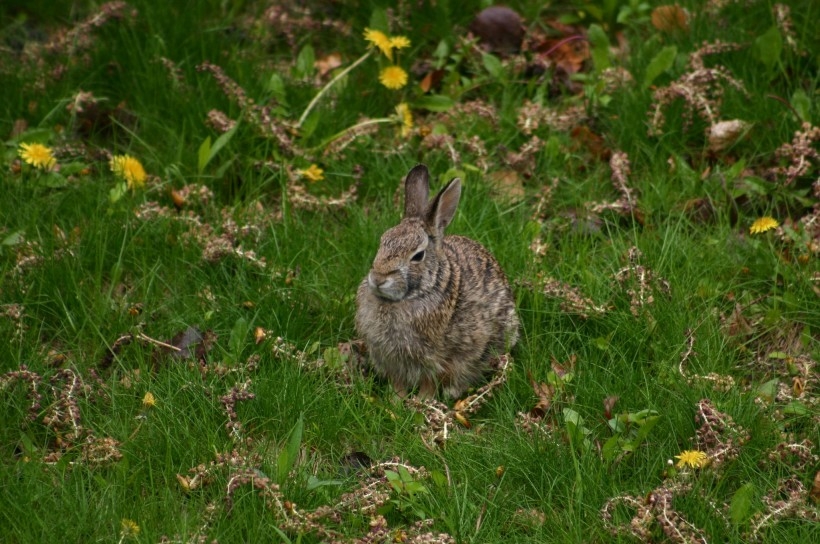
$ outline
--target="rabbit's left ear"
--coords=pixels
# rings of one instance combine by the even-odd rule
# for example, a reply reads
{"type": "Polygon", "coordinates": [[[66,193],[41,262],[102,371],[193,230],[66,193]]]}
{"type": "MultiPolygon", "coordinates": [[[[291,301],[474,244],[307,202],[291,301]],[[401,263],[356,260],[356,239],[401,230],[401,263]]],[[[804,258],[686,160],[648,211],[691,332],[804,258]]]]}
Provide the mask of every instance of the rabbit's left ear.
{"type": "Polygon", "coordinates": [[[419,164],[410,170],[406,178],[405,185],[405,217],[422,217],[427,209],[429,193],[429,173],[427,168],[424,164],[419,164]]]}
{"type": "Polygon", "coordinates": [[[459,178],[454,178],[437,194],[428,211],[426,221],[437,233],[441,233],[451,222],[455,214],[456,209],[460,199],[461,191],[461,183],[459,178]]]}

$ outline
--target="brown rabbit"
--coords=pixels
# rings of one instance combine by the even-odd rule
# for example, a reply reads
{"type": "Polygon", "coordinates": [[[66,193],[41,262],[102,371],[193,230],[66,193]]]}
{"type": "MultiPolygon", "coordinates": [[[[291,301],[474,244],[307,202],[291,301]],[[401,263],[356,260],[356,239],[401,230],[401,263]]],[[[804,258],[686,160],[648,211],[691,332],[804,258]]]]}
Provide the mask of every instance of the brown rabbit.
{"type": "Polygon", "coordinates": [[[461,181],[456,177],[429,202],[429,173],[425,165],[418,165],[407,174],[405,185],[405,208],[403,221],[384,233],[370,272],[360,285],[357,294],[356,328],[368,347],[373,366],[377,373],[388,378],[399,395],[405,396],[408,389],[418,387],[420,397],[433,397],[440,385],[448,396],[456,398],[488,372],[491,355],[511,348],[517,340],[519,324],[509,283],[496,260],[482,245],[466,237],[442,234],[454,216],[461,194],[461,181]]]}

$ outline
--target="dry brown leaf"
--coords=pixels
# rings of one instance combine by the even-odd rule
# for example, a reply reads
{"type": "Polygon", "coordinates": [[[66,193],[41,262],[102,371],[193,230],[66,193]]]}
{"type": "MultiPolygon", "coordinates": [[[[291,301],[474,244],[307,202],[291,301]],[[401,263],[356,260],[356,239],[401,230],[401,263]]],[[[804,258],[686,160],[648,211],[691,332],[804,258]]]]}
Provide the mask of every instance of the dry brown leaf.
{"type": "Polygon", "coordinates": [[[569,372],[575,371],[574,370],[577,359],[577,355],[573,353],[563,366],[553,355],[551,363],[551,367],[553,371],[559,379],[563,379],[566,374],[569,372]]]}
{"type": "Polygon", "coordinates": [[[445,74],[445,69],[434,69],[427,73],[420,83],[419,86],[423,93],[427,93],[433,89],[439,86],[445,74]]]}
{"type": "Polygon", "coordinates": [[[181,210],[184,206],[186,202],[185,196],[180,192],[173,189],[169,192],[174,205],[177,210],[181,210]]]}
{"type": "Polygon", "coordinates": [[[605,398],[603,402],[604,408],[604,415],[606,420],[612,419],[612,415],[613,411],[615,405],[619,399],[619,397],[614,395],[605,398]]]}
{"type": "Polygon", "coordinates": [[[525,196],[523,184],[518,173],[513,170],[499,170],[492,173],[487,177],[494,191],[503,201],[512,203],[521,201],[525,196]]]}
{"type": "Polygon", "coordinates": [[[657,29],[663,32],[673,32],[679,30],[686,32],[688,31],[688,15],[686,11],[676,4],[670,5],[660,6],[654,9],[651,15],[651,22],[657,29]]]}
{"type": "Polygon", "coordinates": [[[341,55],[337,52],[333,52],[322,58],[318,59],[313,63],[321,78],[329,72],[341,66],[342,62],[341,55]]]}
{"type": "Polygon", "coordinates": [[[595,159],[603,161],[608,161],[612,155],[612,151],[606,144],[604,138],[590,130],[587,126],[581,125],[572,129],[571,133],[571,137],[575,145],[573,146],[577,149],[586,149],[595,159]]]}
{"type": "Polygon", "coordinates": [[[751,124],[741,120],[735,119],[736,120],[722,121],[718,122],[710,126],[708,133],[709,150],[716,153],[722,151],[736,143],[747,131],[751,124]]]}
{"type": "Polygon", "coordinates": [[[548,412],[555,392],[554,386],[546,383],[539,383],[534,380],[531,374],[528,371],[528,376],[535,395],[538,397],[538,401],[534,407],[530,410],[529,414],[534,417],[541,418],[548,412]]]}
{"type": "Polygon", "coordinates": [[[815,503],[820,503],[820,470],[815,475],[813,482],[812,488],[809,495],[815,503]]]}
{"type": "Polygon", "coordinates": [[[467,418],[460,412],[454,412],[454,417],[460,424],[466,428],[471,428],[471,424],[467,418]]]}

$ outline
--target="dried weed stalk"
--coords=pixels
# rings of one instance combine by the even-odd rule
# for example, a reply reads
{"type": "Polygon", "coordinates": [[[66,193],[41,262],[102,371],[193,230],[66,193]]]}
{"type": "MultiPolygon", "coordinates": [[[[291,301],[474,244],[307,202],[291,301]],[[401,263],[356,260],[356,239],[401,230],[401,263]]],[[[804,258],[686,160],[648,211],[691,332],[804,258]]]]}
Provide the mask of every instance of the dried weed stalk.
{"type": "Polygon", "coordinates": [[[654,294],[657,290],[667,295],[671,289],[669,282],[663,278],[659,277],[651,270],[639,263],[643,253],[637,247],[633,246],[628,250],[628,265],[622,268],[612,276],[621,286],[632,285],[626,292],[630,297],[630,311],[635,317],[639,316],[640,310],[646,306],[654,303],[654,294]]]}
{"type": "Polygon", "coordinates": [[[227,394],[220,397],[220,401],[228,417],[228,421],[225,426],[233,440],[238,442],[243,439],[242,434],[243,426],[238,417],[236,410],[236,405],[240,402],[255,399],[255,394],[249,390],[252,384],[250,377],[242,383],[235,385],[231,388],[227,394]]]}
{"type": "Polygon", "coordinates": [[[715,373],[711,373],[704,375],[686,372],[686,367],[691,359],[698,354],[694,351],[695,335],[693,329],[687,329],[686,334],[686,345],[684,350],[681,354],[681,359],[679,365],[679,373],[686,379],[687,383],[691,385],[701,382],[709,383],[716,391],[723,392],[731,391],[736,385],[734,378],[728,375],[723,375],[715,373]]]}
{"type": "Polygon", "coordinates": [[[197,66],[198,71],[211,73],[225,95],[242,109],[245,120],[257,129],[263,137],[273,140],[278,144],[281,151],[288,155],[299,154],[295,146],[289,133],[291,127],[273,115],[274,105],[259,105],[250,97],[244,89],[227,75],[221,67],[209,62],[205,62],[197,66]]]}
{"type": "Polygon", "coordinates": [[[695,115],[706,121],[709,126],[716,124],[721,118],[721,107],[726,87],[732,88],[745,95],[747,94],[742,83],[733,77],[725,67],[718,65],[712,68],[705,68],[704,57],[721,53],[741,49],[741,44],[725,43],[719,41],[712,43],[704,43],[702,47],[690,55],[688,71],[668,86],[657,88],[653,94],[654,105],[651,111],[650,136],[660,136],[666,122],[664,109],[680,98],[685,102],[684,119],[684,129],[690,127],[695,115]]]}
{"type": "MultiPolygon", "coordinates": [[[[627,535],[645,542],[653,540],[654,526],[659,526],[667,538],[672,542],[683,544],[707,543],[705,532],[688,521],[674,509],[674,497],[688,494],[692,491],[694,483],[694,473],[686,468],[675,474],[645,496],[624,495],[609,499],[600,510],[605,527],[615,536],[627,535]],[[635,511],[628,524],[619,524],[614,521],[616,508],[623,505],[635,511]]],[[[702,399],[697,406],[695,419],[700,425],[696,435],[696,444],[698,449],[708,456],[708,468],[715,477],[726,462],[737,457],[738,448],[748,440],[748,432],[736,425],[730,416],[717,410],[708,399],[702,399]]],[[[717,514],[722,513],[712,504],[717,514]]]]}
{"type": "Polygon", "coordinates": [[[336,197],[316,196],[308,192],[305,186],[297,181],[293,180],[288,184],[287,191],[287,195],[290,202],[294,208],[298,209],[314,211],[327,211],[343,209],[350,205],[355,201],[357,193],[357,186],[356,182],[340,195],[336,197]]]}
{"type": "Polygon", "coordinates": [[[820,141],[820,127],[816,127],[805,121],[800,130],[796,131],[791,142],[781,145],[775,152],[775,156],[778,160],[788,163],[788,166],[778,166],[769,169],[767,173],[770,177],[782,179],[785,186],[791,185],[796,179],[809,175],[820,163],[820,152],[814,148],[815,143],[820,141]]]}
{"type": "Polygon", "coordinates": [[[757,542],[764,541],[763,530],[782,519],[789,518],[803,519],[813,523],[820,521],[820,513],[817,508],[808,503],[809,493],[798,477],[793,476],[779,481],[776,488],[761,498],[765,506],[764,511],[756,513],[752,518],[750,530],[747,535],[750,542],[757,542]]]}
{"type": "Polygon", "coordinates": [[[630,163],[627,154],[621,151],[613,153],[609,163],[612,171],[611,178],[615,189],[621,195],[618,199],[612,202],[608,202],[589,204],[590,211],[594,213],[598,214],[605,210],[612,210],[620,214],[628,216],[634,214],[637,210],[637,197],[635,189],[629,186],[628,179],[631,173],[630,163]]]}
{"type": "Polygon", "coordinates": [[[68,450],[77,449],[81,461],[91,465],[101,465],[118,461],[122,456],[119,450],[120,442],[110,437],[98,437],[89,429],[84,426],[80,405],[81,399],[92,400],[96,398],[105,398],[104,385],[96,374],[92,373],[90,382],[86,380],[72,368],[59,369],[47,379],[40,374],[30,371],[25,365],[21,365],[18,370],[8,372],[0,376],[0,391],[7,390],[19,382],[28,388],[27,397],[30,403],[26,420],[34,423],[39,419],[44,427],[54,434],[48,450],[44,451],[43,461],[47,463],[56,463],[68,450]]]}
{"type": "Polygon", "coordinates": [[[569,132],[574,128],[583,124],[588,120],[587,109],[582,105],[570,106],[559,110],[526,100],[518,112],[517,125],[524,134],[529,136],[539,130],[541,126],[545,126],[552,130],[562,132],[569,132]]]}
{"type": "Polygon", "coordinates": [[[512,361],[509,354],[496,357],[491,363],[495,373],[490,381],[465,398],[457,401],[452,409],[448,408],[444,403],[434,399],[420,399],[415,396],[409,396],[404,399],[404,405],[423,414],[425,420],[420,430],[422,440],[431,449],[435,446],[442,446],[449,438],[456,427],[471,427],[467,416],[476,413],[492,396],[494,392],[506,382],[512,361]]]}
{"type": "MultiPolygon", "coordinates": [[[[223,503],[225,513],[230,513],[234,503],[234,495],[239,488],[249,486],[259,491],[259,496],[274,516],[278,527],[283,531],[299,535],[312,534],[324,542],[344,544],[353,544],[394,542],[411,542],[419,544],[455,543],[448,534],[428,532],[433,520],[423,520],[401,530],[390,530],[386,521],[378,512],[393,496],[393,488],[385,471],[405,471],[418,481],[427,478],[427,471],[402,462],[397,458],[370,466],[366,476],[353,491],[343,494],[334,504],[320,506],[312,510],[302,510],[294,503],[285,499],[278,485],[262,473],[262,459],[258,454],[244,453],[236,449],[228,454],[218,454],[215,460],[190,469],[188,476],[177,474],[177,480],[185,492],[190,492],[213,484],[221,474],[226,474],[227,481],[223,503]],[[341,529],[351,516],[370,516],[371,521],[364,535],[348,536],[341,529]]],[[[220,510],[216,504],[212,503],[206,521],[199,533],[205,535],[208,527],[220,510]]]]}
{"type": "Polygon", "coordinates": [[[594,316],[601,316],[607,313],[608,309],[605,305],[598,305],[591,299],[583,295],[579,288],[570,285],[550,277],[543,278],[543,285],[542,290],[546,296],[561,299],[560,307],[563,312],[577,315],[584,319],[588,319],[594,316]]]}

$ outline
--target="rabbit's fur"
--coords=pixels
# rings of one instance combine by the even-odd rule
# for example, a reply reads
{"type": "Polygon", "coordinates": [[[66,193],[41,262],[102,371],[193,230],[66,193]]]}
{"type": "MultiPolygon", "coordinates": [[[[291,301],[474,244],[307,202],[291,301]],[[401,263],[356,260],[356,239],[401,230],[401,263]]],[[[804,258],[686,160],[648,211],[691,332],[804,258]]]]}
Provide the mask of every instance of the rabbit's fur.
{"type": "Polygon", "coordinates": [[[453,218],[460,198],[461,184],[458,178],[453,179],[429,202],[429,174],[425,165],[418,165],[408,173],[405,184],[405,213],[401,222],[384,233],[371,270],[358,287],[356,329],[367,345],[373,366],[377,373],[389,379],[396,391],[402,396],[417,386],[421,397],[433,397],[441,386],[450,397],[458,397],[489,370],[489,360],[494,353],[503,353],[517,342],[519,324],[509,283],[495,258],[479,243],[463,236],[442,234],[453,218]]]}

